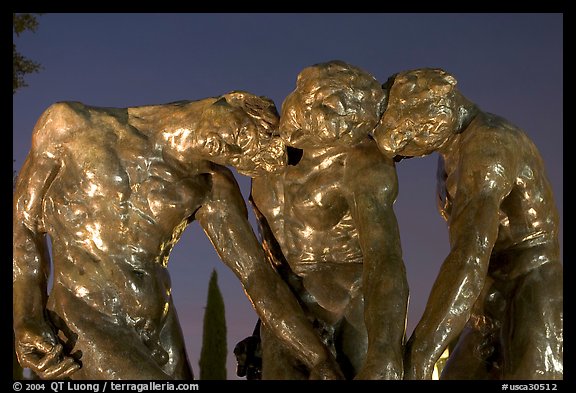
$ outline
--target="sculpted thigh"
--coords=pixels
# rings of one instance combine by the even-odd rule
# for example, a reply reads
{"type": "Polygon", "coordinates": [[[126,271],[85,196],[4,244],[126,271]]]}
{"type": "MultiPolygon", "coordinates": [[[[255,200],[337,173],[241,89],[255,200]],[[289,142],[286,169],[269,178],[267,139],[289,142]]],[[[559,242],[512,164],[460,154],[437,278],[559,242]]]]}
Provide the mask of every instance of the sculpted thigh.
{"type": "Polygon", "coordinates": [[[495,367],[494,358],[494,350],[493,341],[479,330],[467,325],[460,335],[459,339],[447,361],[440,378],[448,380],[476,380],[499,379],[499,368],[495,367]]]}
{"type": "Polygon", "coordinates": [[[60,290],[53,294],[52,304],[56,303],[60,306],[50,311],[50,318],[57,329],[67,351],[80,361],[82,366],[80,370],[72,375],[72,379],[172,379],[162,369],[153,356],[151,349],[147,347],[134,329],[122,323],[118,323],[109,317],[90,307],[64,290],[60,290]]]}
{"type": "Polygon", "coordinates": [[[505,365],[504,370],[504,379],[561,379],[563,374],[563,268],[559,262],[549,262],[531,271],[515,280],[517,284],[512,296],[507,322],[504,328],[505,365]]]}

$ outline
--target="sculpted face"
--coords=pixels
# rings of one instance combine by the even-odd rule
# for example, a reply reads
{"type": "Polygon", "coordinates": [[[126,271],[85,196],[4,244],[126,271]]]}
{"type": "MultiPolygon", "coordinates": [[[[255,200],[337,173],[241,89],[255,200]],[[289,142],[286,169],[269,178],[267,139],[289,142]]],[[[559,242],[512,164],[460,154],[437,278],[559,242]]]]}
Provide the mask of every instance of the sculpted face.
{"type": "Polygon", "coordinates": [[[377,123],[381,114],[385,93],[378,82],[369,74],[357,68],[339,61],[334,61],[305,68],[298,76],[296,89],[286,98],[282,106],[282,113],[280,121],[280,134],[282,138],[288,145],[300,148],[322,147],[332,145],[353,145],[367,137],[377,123]]]}
{"type": "Polygon", "coordinates": [[[459,120],[455,86],[457,82],[453,77],[441,70],[429,69],[421,69],[397,74],[388,94],[388,101],[386,109],[379,123],[374,132],[374,137],[381,151],[390,157],[401,156],[422,156],[432,153],[442,146],[457,129],[459,120]]]}
{"type": "Polygon", "coordinates": [[[287,157],[285,145],[277,134],[278,114],[275,105],[271,100],[244,92],[233,92],[224,95],[204,110],[192,141],[192,149],[201,156],[223,165],[232,165],[241,173],[251,176],[268,172],[278,171],[286,165],[287,157]]]}

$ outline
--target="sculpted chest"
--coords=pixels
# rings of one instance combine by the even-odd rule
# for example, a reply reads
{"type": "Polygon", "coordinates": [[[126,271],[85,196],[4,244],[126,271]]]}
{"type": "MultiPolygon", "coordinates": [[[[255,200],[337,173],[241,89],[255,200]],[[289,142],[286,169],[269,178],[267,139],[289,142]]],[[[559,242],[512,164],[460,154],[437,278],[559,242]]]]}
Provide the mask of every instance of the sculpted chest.
{"type": "Polygon", "coordinates": [[[134,219],[138,217],[160,224],[175,225],[195,211],[210,188],[209,175],[199,173],[176,163],[166,162],[160,151],[155,151],[146,139],[134,137],[130,138],[120,138],[116,135],[100,135],[99,144],[90,143],[80,140],[67,146],[68,155],[66,172],[73,172],[77,176],[64,175],[62,179],[76,179],[75,183],[67,188],[67,194],[70,199],[86,204],[92,212],[112,209],[118,218],[134,219]],[[94,147],[82,150],[82,145],[94,147]]]}
{"type": "Polygon", "coordinates": [[[296,167],[288,169],[285,178],[285,188],[286,212],[300,222],[317,230],[325,230],[333,227],[339,223],[349,209],[348,203],[343,192],[342,185],[344,170],[343,164],[339,161],[333,163],[325,168],[320,165],[312,166],[302,162],[296,167]]]}

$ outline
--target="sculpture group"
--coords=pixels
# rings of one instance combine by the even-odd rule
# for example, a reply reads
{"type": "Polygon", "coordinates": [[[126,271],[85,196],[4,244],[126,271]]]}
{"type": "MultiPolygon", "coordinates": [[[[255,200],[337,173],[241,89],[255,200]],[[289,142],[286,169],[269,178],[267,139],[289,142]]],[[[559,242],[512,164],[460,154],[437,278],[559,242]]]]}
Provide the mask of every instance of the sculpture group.
{"type": "Polygon", "coordinates": [[[201,100],[128,108],[95,108],[75,102],[56,103],[46,110],[35,126],[31,149],[19,175],[14,196],[13,233],[13,306],[17,356],[21,364],[46,379],[189,379],[193,378],[172,296],[167,266],[169,253],[190,221],[198,220],[224,263],[236,274],[261,320],[261,369],[254,373],[264,379],[431,379],[434,365],[448,345],[456,343],[442,374],[443,379],[561,379],[563,374],[563,273],[558,240],[558,214],[542,160],[535,146],[522,131],[499,116],[483,112],[458,91],[455,78],[441,69],[424,68],[394,74],[382,85],[367,72],[338,60],[307,67],[299,74],[295,89],[284,101],[280,116],[271,100],[240,91],[201,100]],[[438,180],[439,208],[448,225],[451,249],[440,270],[421,319],[409,339],[405,330],[409,291],[393,205],[399,191],[395,168],[403,159],[435,153],[439,153],[438,180]],[[257,218],[262,242],[257,239],[247,219],[247,209],[229,165],[252,178],[251,203],[257,218]],[[55,266],[52,289],[46,290],[51,263],[55,266]],[[52,241],[52,259],[46,247],[52,241]]]}

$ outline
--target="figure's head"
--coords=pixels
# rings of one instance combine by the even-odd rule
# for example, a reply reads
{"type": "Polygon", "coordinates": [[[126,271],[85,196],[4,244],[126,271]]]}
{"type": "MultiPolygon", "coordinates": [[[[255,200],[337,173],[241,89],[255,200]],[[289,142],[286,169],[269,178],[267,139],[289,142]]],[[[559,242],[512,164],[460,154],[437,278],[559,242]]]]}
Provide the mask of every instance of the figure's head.
{"type": "Polygon", "coordinates": [[[196,151],[202,156],[222,165],[231,165],[244,174],[251,176],[259,175],[265,172],[275,172],[286,165],[287,158],[286,147],[277,133],[278,119],[278,113],[272,100],[240,91],[235,91],[222,96],[203,111],[196,132],[194,143],[196,151]]]}
{"type": "Polygon", "coordinates": [[[284,100],[280,122],[280,135],[287,145],[299,148],[322,147],[332,145],[352,145],[366,138],[376,125],[382,113],[385,93],[378,81],[369,74],[358,68],[340,61],[332,61],[307,67],[298,75],[296,89],[284,100]]]}
{"type": "Polygon", "coordinates": [[[456,88],[457,79],[440,69],[423,68],[399,73],[391,77],[384,86],[387,91],[387,105],[384,113],[374,132],[374,137],[381,151],[390,157],[401,156],[423,156],[438,150],[449,140],[452,135],[461,131],[465,122],[474,110],[474,106],[461,95],[456,88]]]}

